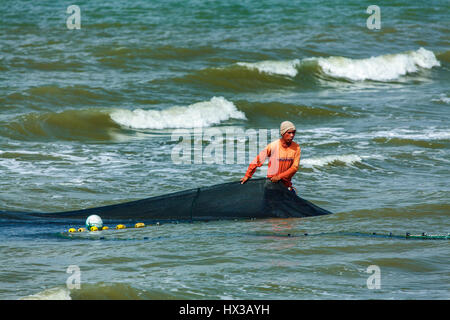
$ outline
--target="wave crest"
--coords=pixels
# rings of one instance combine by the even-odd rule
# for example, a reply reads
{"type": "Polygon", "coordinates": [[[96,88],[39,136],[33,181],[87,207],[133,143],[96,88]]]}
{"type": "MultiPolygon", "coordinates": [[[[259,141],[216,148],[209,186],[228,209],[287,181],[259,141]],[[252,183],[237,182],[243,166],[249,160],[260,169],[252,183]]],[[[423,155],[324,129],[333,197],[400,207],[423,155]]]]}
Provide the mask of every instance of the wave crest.
{"type": "Polygon", "coordinates": [[[405,75],[417,72],[420,68],[429,69],[436,66],[440,66],[440,62],[436,58],[433,52],[420,47],[419,50],[406,53],[383,55],[366,59],[353,59],[341,57],[317,58],[316,61],[325,74],[335,78],[342,78],[354,81],[372,80],[377,81],[388,81],[395,80],[405,75]]]}
{"type": "Polygon", "coordinates": [[[336,165],[342,164],[345,165],[352,165],[355,163],[362,163],[362,158],[357,155],[349,154],[351,155],[347,155],[337,156],[333,155],[321,157],[304,159],[301,160],[300,163],[301,166],[307,168],[322,167],[335,164],[336,165]]]}
{"type": "Polygon", "coordinates": [[[389,54],[363,59],[355,59],[337,56],[315,58],[296,59],[288,61],[264,61],[253,63],[246,63],[240,62],[236,64],[245,67],[251,70],[257,70],[262,73],[294,77],[300,74],[303,75],[312,70],[307,66],[316,65],[316,68],[312,68],[314,73],[319,71],[332,78],[343,79],[354,81],[372,80],[377,81],[388,81],[395,80],[407,74],[415,73],[421,69],[430,69],[436,66],[440,66],[440,62],[436,58],[435,54],[431,51],[421,48],[417,50],[404,53],[394,54],[389,54]]]}
{"type": "Polygon", "coordinates": [[[280,75],[284,76],[295,77],[298,73],[298,68],[301,64],[301,62],[298,58],[293,60],[285,61],[265,61],[257,62],[253,63],[241,62],[236,63],[236,65],[241,66],[247,68],[251,70],[256,70],[260,72],[265,73],[276,75],[280,75]]]}
{"type": "Polygon", "coordinates": [[[253,62],[238,62],[222,67],[216,67],[203,69],[179,78],[171,79],[176,82],[185,84],[224,89],[236,92],[284,88],[289,87],[311,88],[325,81],[330,82],[349,81],[353,82],[372,81],[387,82],[399,80],[404,76],[441,65],[432,51],[421,48],[420,49],[403,53],[389,54],[362,59],[356,59],[338,56],[320,57],[307,57],[302,59],[282,60],[268,60],[253,62]]]}
{"type": "Polygon", "coordinates": [[[178,128],[184,128],[207,127],[219,124],[224,121],[232,119],[246,120],[245,114],[237,109],[235,105],[231,102],[222,97],[213,97],[212,100],[200,102],[187,106],[176,106],[163,110],[147,110],[139,109],[131,110],[119,109],[110,113],[110,116],[113,121],[122,126],[135,129],[155,129],[178,128]]]}

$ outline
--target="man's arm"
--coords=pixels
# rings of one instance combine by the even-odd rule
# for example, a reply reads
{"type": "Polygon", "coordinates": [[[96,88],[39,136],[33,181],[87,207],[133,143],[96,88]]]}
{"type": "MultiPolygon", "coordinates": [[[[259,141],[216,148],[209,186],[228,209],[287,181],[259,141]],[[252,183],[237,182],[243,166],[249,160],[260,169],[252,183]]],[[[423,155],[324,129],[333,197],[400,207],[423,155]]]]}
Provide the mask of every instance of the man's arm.
{"type": "Polygon", "coordinates": [[[250,164],[244,177],[240,180],[242,185],[243,184],[252,177],[257,168],[262,166],[265,161],[267,157],[270,157],[271,151],[270,144],[260,152],[253,160],[250,164]]]}

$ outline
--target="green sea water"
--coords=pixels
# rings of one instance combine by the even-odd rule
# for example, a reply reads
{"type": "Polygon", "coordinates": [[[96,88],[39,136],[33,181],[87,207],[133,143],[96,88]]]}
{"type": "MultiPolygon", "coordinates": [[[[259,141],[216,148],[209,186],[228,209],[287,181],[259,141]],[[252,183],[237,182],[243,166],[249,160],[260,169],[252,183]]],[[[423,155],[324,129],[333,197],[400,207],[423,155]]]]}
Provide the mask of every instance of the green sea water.
{"type": "MultiPolygon", "coordinates": [[[[0,216],[0,299],[293,299],[449,299],[449,241],[428,241],[393,238],[360,237],[358,233],[450,233],[449,209],[450,119],[449,1],[380,1],[380,29],[370,29],[368,7],[376,3],[358,1],[77,1],[80,22],[77,30],[70,1],[0,1],[0,211],[55,211],[74,210],[140,199],[197,187],[239,180],[244,174],[249,163],[266,141],[244,150],[244,161],[238,161],[239,151],[234,146],[232,161],[208,161],[206,149],[212,144],[211,132],[223,134],[226,142],[251,141],[243,132],[268,133],[276,129],[286,119],[297,124],[296,142],[302,147],[301,167],[292,180],[300,195],[335,214],[310,218],[168,224],[141,229],[107,230],[98,235],[78,234],[70,239],[60,235],[70,227],[80,227],[84,223],[20,221],[4,213],[0,216]],[[186,162],[178,163],[173,154],[178,145],[177,129],[192,137],[192,154],[186,162]],[[82,288],[68,290],[69,266],[79,267],[82,288]],[[371,290],[367,284],[372,264],[380,268],[381,288],[371,290]]],[[[254,176],[266,175],[264,166],[254,176]]]]}

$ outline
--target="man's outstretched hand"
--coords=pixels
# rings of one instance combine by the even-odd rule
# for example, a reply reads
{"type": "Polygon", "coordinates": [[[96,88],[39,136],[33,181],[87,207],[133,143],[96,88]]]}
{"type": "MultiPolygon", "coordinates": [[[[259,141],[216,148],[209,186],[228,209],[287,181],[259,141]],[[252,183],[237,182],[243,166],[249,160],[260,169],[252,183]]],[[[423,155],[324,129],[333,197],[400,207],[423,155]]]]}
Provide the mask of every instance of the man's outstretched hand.
{"type": "Polygon", "coordinates": [[[248,178],[250,177],[245,176],[239,180],[241,181],[241,184],[243,184],[250,179],[248,178]]]}

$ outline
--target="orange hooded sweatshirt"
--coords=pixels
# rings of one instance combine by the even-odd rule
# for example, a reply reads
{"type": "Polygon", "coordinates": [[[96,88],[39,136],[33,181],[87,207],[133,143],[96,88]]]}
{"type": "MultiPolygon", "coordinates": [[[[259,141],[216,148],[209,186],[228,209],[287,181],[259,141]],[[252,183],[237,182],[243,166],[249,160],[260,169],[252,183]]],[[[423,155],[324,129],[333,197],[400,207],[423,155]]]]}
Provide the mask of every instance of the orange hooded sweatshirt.
{"type": "Polygon", "coordinates": [[[257,168],[263,165],[267,157],[269,158],[267,177],[270,178],[276,175],[280,177],[282,182],[288,187],[292,187],[291,179],[298,170],[300,161],[301,149],[299,145],[293,141],[291,142],[290,146],[284,148],[280,139],[279,139],[266,146],[254,159],[250,164],[245,175],[246,177],[251,178],[257,168]]]}

